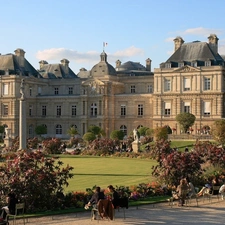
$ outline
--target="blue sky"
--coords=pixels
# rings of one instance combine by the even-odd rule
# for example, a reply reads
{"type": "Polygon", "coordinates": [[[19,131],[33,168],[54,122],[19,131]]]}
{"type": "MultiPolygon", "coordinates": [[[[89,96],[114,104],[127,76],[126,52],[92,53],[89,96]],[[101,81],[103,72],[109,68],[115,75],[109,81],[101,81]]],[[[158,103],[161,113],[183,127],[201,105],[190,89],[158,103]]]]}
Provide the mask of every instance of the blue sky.
{"type": "Polygon", "coordinates": [[[216,0],[212,1],[206,0],[159,0],[155,1],[149,0],[65,0],[61,1],[55,0],[12,0],[10,1],[0,0],[0,54],[14,53],[17,48],[23,48],[26,53],[25,58],[37,69],[39,69],[39,60],[45,60],[49,63],[60,63],[60,59],[67,58],[70,62],[70,68],[77,74],[82,67],[90,70],[94,65],[100,61],[100,55],[103,50],[103,42],[109,43],[105,48],[108,58],[108,62],[115,67],[115,61],[118,59],[123,63],[127,61],[132,61],[139,62],[144,65],[147,58],[152,59],[152,71],[169,58],[174,49],[173,39],[178,36],[182,37],[186,43],[198,40],[204,42],[208,42],[207,37],[213,33],[217,35],[219,39],[219,54],[225,55],[225,0],[216,0]]]}

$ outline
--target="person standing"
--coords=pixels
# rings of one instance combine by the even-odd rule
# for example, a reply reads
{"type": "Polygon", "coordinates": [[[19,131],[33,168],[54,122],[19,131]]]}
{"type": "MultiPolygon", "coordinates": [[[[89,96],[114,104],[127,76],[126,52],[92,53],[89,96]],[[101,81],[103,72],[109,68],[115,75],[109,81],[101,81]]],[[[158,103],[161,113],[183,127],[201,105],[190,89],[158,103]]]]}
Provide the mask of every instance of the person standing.
{"type": "Polygon", "coordinates": [[[187,179],[182,179],[181,178],[180,183],[177,187],[177,193],[179,200],[179,206],[183,206],[185,204],[185,200],[188,192],[189,190],[189,186],[186,180],[187,179]]]}
{"type": "Polygon", "coordinates": [[[109,185],[108,187],[108,191],[112,193],[112,203],[115,209],[118,205],[119,207],[119,199],[120,197],[118,193],[112,185],[109,185]]]}

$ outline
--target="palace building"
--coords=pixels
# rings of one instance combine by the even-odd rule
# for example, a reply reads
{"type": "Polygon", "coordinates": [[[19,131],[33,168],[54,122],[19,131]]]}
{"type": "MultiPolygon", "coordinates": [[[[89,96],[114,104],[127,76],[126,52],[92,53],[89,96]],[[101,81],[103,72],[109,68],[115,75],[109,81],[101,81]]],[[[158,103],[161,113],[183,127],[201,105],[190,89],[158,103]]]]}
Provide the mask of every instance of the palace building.
{"type": "Polygon", "coordinates": [[[153,128],[168,125],[178,133],[182,133],[175,119],[176,115],[182,112],[190,112],[196,116],[196,121],[193,127],[194,134],[200,132],[206,127],[210,128],[215,120],[224,117],[224,80],[225,74],[224,59],[218,54],[218,38],[214,34],[209,36],[208,43],[196,41],[186,44],[180,36],[174,39],[175,48],[173,53],[166,62],[160,64],[160,68],[151,71],[151,59],[146,59],[145,66],[138,62],[129,61],[124,63],[117,59],[114,67],[107,62],[107,54],[103,51],[100,56],[100,61],[89,71],[82,67],[77,75],[70,69],[68,59],[63,59],[57,64],[50,64],[43,60],[39,62],[41,68],[35,69],[25,57],[25,50],[16,48],[15,54],[0,55],[0,123],[10,130],[10,136],[13,138],[19,135],[19,105],[21,80],[24,79],[24,92],[26,103],[26,123],[27,137],[35,137],[35,127],[42,124],[47,127],[47,137],[68,138],[67,130],[73,125],[82,136],[90,125],[97,125],[104,129],[108,138],[112,130],[121,130],[126,134],[130,133],[133,129],[142,126],[153,128]]]}

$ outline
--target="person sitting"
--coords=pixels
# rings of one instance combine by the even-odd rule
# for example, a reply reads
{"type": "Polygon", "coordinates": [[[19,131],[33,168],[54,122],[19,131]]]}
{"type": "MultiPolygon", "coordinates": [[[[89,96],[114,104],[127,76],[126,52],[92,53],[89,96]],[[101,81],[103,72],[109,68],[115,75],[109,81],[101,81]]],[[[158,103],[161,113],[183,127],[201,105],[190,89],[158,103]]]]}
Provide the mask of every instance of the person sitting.
{"type": "Polygon", "coordinates": [[[188,198],[189,197],[190,198],[197,195],[196,194],[196,193],[194,185],[192,183],[188,177],[186,179],[189,186],[188,198]]]}
{"type": "MultiPolygon", "coordinates": [[[[95,193],[94,193],[89,201],[85,206],[85,209],[89,209],[90,205],[91,206],[95,209],[97,209],[97,205],[99,200],[101,199],[105,199],[105,197],[104,192],[102,192],[100,187],[98,185],[95,189],[95,193]]],[[[96,219],[96,210],[94,210],[94,214],[93,219],[96,219]]]]}
{"type": "Polygon", "coordinates": [[[7,204],[7,206],[5,206],[2,208],[1,219],[0,217],[0,222],[3,221],[5,221],[7,216],[7,214],[11,214],[14,215],[15,213],[16,204],[18,203],[18,199],[17,199],[15,194],[12,192],[10,192],[7,196],[6,200],[7,204]]]}
{"type": "Polygon", "coordinates": [[[207,195],[211,194],[212,190],[212,187],[210,183],[206,183],[204,187],[202,187],[202,189],[197,193],[197,197],[204,196],[202,195],[207,195]]]}
{"type": "Polygon", "coordinates": [[[109,185],[108,187],[108,191],[112,193],[112,200],[111,198],[113,206],[115,209],[118,205],[119,207],[119,199],[120,197],[118,193],[112,185],[109,185]]]}
{"type": "Polygon", "coordinates": [[[222,200],[224,200],[225,196],[225,183],[220,187],[219,192],[221,195],[222,200]]]}

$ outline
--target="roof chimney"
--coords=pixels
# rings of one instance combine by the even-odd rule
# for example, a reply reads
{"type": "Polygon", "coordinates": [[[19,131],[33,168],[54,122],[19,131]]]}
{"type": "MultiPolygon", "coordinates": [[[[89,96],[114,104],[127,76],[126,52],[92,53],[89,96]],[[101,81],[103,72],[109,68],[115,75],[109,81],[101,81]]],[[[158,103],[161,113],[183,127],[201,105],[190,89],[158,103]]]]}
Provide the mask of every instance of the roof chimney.
{"type": "Polygon", "coordinates": [[[67,75],[69,72],[69,60],[65,59],[63,59],[60,61],[63,66],[64,66],[65,72],[67,75]]]}
{"type": "Polygon", "coordinates": [[[116,67],[117,69],[120,65],[121,67],[121,62],[122,61],[118,60],[116,62],[116,67]]]}
{"type": "Polygon", "coordinates": [[[47,65],[48,63],[48,62],[44,60],[40,60],[42,61],[39,61],[40,71],[46,63],[47,65]]]}
{"type": "Polygon", "coordinates": [[[24,59],[25,55],[25,51],[22,49],[18,49],[20,48],[17,49],[14,51],[16,56],[17,56],[17,60],[20,67],[24,67],[25,65],[25,57],[24,59]]]}
{"type": "Polygon", "coordinates": [[[210,34],[209,38],[208,36],[209,45],[214,54],[217,54],[218,52],[218,40],[219,40],[216,34],[210,34]]]}
{"type": "Polygon", "coordinates": [[[22,49],[19,48],[14,51],[16,56],[20,56],[25,57],[25,51],[22,49]]]}
{"type": "Polygon", "coordinates": [[[152,60],[149,58],[147,59],[146,60],[146,67],[147,71],[150,71],[151,73],[151,64],[152,60]]]}
{"type": "Polygon", "coordinates": [[[184,42],[184,40],[180,37],[179,36],[177,37],[173,40],[174,42],[174,50],[175,52],[178,48],[182,47],[181,46],[184,42]]]}

